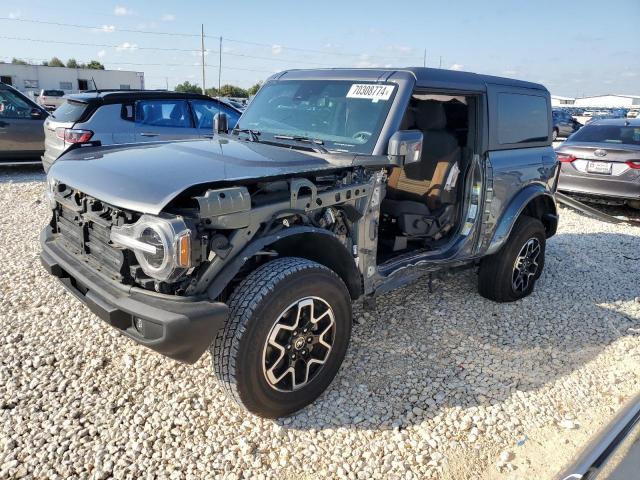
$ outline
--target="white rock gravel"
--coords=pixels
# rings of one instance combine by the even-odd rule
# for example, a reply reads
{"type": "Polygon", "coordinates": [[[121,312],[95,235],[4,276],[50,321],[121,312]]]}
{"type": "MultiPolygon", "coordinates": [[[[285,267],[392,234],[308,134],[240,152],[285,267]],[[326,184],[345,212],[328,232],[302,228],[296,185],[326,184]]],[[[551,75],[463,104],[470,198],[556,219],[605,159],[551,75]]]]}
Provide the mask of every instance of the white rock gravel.
{"type": "MultiPolygon", "coordinates": [[[[529,468],[522,445],[533,449],[535,432],[548,428],[570,436],[589,431],[612,416],[623,400],[640,389],[640,228],[602,223],[563,209],[559,234],[548,242],[546,271],[532,296],[514,304],[494,304],[476,294],[476,273],[467,271],[436,279],[432,295],[424,281],[380,298],[375,312],[356,307],[353,338],[345,363],[334,383],[316,403],[291,418],[271,422],[248,415],[225,399],[213,376],[208,355],[192,367],[179,364],[137,346],[98,320],[39,266],[37,234],[48,219],[42,172],[22,169],[0,172],[0,478],[162,478],[173,479],[226,478],[463,478],[450,472],[473,472],[490,476],[529,468]]],[[[578,449],[564,436],[558,449],[578,449]]],[[[563,466],[549,462],[549,474],[563,466]]]]}

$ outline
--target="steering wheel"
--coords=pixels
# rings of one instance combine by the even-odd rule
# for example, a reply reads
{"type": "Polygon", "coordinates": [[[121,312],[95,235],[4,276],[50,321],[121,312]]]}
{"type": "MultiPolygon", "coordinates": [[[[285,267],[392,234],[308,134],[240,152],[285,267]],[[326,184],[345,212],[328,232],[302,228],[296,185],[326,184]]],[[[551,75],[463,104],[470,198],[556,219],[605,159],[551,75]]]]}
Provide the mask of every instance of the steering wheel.
{"type": "Polygon", "coordinates": [[[360,140],[360,139],[364,142],[368,141],[368,140],[372,135],[372,133],[368,131],[359,131],[352,135],[352,139],[360,140]]]}

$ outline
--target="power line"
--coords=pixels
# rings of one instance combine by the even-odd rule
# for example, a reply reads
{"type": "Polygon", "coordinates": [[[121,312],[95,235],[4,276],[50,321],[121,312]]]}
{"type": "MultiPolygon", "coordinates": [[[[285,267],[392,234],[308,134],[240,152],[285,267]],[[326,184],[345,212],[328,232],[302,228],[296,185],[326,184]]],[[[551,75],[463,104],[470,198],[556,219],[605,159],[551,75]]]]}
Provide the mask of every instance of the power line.
{"type": "MultiPolygon", "coordinates": [[[[264,43],[236,39],[224,37],[224,40],[229,42],[271,48],[276,46],[280,49],[285,50],[297,51],[305,53],[312,53],[329,56],[350,57],[362,58],[363,53],[335,52],[328,52],[323,50],[311,49],[264,43]]],[[[65,27],[87,29],[99,31],[103,30],[104,26],[96,26],[80,24],[74,24],[31,19],[3,17],[0,17],[0,20],[14,21],[65,27]]],[[[130,33],[185,37],[199,37],[202,35],[163,31],[155,31],[118,28],[114,27],[114,31],[130,33]]],[[[369,58],[393,60],[418,60],[422,58],[415,56],[390,56],[371,54],[373,55],[365,55],[369,58]]],[[[205,38],[219,39],[220,35],[205,35],[205,38]]],[[[328,65],[326,64],[315,63],[318,65],[328,65]]],[[[228,51],[222,53],[230,54],[228,51]]],[[[145,49],[152,49],[149,46],[145,49]]]]}
{"type": "MultiPolygon", "coordinates": [[[[173,67],[201,67],[201,63],[197,63],[195,62],[191,64],[181,63],[147,63],[125,62],[112,62],[108,61],[104,63],[111,65],[134,66],[150,66],[173,67]]],[[[263,73],[274,73],[274,70],[266,70],[237,67],[225,65],[225,69],[263,73]]],[[[26,57],[27,60],[36,61],[48,61],[48,59],[40,58],[26,57]]],[[[206,64],[204,68],[218,69],[218,65],[206,64]]],[[[79,63],[87,63],[89,62],[80,60],[79,63]]],[[[34,65],[37,66],[45,66],[43,65],[34,65]]]]}
{"type": "MultiPolygon", "coordinates": [[[[104,25],[100,26],[96,26],[79,24],[73,24],[40,20],[19,18],[0,17],[0,20],[6,20],[29,23],[76,28],[95,30],[101,31],[104,29],[104,25]]],[[[153,31],[133,29],[114,28],[114,31],[129,33],[133,33],[155,35],[175,36],[184,37],[200,37],[200,35],[183,33],[160,31],[153,31]]]]}

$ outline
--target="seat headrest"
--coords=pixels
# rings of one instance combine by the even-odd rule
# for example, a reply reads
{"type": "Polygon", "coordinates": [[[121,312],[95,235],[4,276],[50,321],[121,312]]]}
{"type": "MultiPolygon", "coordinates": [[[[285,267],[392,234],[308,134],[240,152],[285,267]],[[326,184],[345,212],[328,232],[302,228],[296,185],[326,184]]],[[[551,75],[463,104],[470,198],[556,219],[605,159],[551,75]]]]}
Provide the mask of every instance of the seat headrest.
{"type": "Polygon", "coordinates": [[[430,101],[421,102],[416,109],[415,116],[416,124],[420,130],[443,130],[446,128],[447,120],[445,110],[443,105],[441,102],[429,100],[430,101]]]}

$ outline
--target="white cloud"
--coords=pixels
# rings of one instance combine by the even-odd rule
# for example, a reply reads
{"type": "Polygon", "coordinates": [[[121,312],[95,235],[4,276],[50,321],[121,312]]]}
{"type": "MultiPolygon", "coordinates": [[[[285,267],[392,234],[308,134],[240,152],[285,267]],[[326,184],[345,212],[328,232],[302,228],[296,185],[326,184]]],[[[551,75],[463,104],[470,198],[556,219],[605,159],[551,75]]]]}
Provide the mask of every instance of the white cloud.
{"type": "Polygon", "coordinates": [[[165,22],[170,22],[175,21],[176,18],[174,14],[164,14],[161,18],[162,21],[165,22]]]}
{"type": "Polygon", "coordinates": [[[501,74],[505,75],[509,75],[511,76],[519,74],[517,70],[505,70],[501,72],[503,73],[501,74]]]}
{"type": "Polygon", "coordinates": [[[99,30],[105,33],[113,33],[116,29],[114,25],[102,25],[101,29],[99,30]]]}
{"type": "Polygon", "coordinates": [[[116,6],[114,10],[114,14],[120,16],[124,16],[131,15],[132,11],[126,7],[122,6],[116,6]]]}
{"type": "Polygon", "coordinates": [[[98,58],[102,58],[106,56],[107,53],[106,50],[100,50],[97,54],[98,58]]]}
{"type": "Polygon", "coordinates": [[[125,42],[116,47],[116,50],[121,51],[132,51],[137,49],[138,45],[133,43],[125,42]]]}
{"type": "Polygon", "coordinates": [[[411,52],[412,48],[408,46],[400,45],[392,45],[385,47],[390,51],[396,53],[406,54],[411,52]]]}
{"type": "Polygon", "coordinates": [[[18,10],[19,11],[9,12],[9,18],[12,19],[17,19],[21,17],[21,12],[18,10]]]}
{"type": "Polygon", "coordinates": [[[628,77],[630,78],[638,76],[638,74],[637,72],[627,71],[628,72],[623,72],[622,75],[624,77],[628,77]]]}
{"type": "Polygon", "coordinates": [[[278,55],[282,52],[283,48],[281,45],[274,44],[273,46],[272,44],[272,54],[274,55],[278,55]]]}
{"type": "Polygon", "coordinates": [[[450,66],[450,70],[454,70],[458,71],[463,69],[464,67],[464,65],[455,63],[454,64],[450,66]]]}

